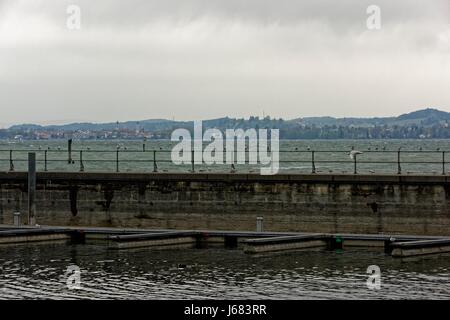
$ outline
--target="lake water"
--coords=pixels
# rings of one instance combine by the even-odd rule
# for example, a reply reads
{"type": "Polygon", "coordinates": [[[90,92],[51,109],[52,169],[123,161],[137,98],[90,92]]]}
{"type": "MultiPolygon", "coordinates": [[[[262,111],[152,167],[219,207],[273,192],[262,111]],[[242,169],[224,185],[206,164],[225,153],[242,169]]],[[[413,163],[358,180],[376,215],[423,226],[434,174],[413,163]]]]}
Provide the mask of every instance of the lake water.
{"type": "MultiPolygon", "coordinates": [[[[285,140],[280,142],[280,164],[281,172],[294,173],[310,173],[312,169],[312,155],[311,150],[315,150],[314,159],[317,173],[353,173],[354,164],[347,153],[353,148],[364,153],[357,156],[357,172],[362,173],[398,173],[398,151],[400,147],[401,173],[417,173],[442,174],[443,169],[446,173],[450,172],[450,140],[285,140]],[[446,163],[444,168],[442,164],[443,156],[446,163]],[[442,153],[448,151],[447,155],[442,153]]],[[[47,171],[79,171],[82,157],[83,170],[88,171],[117,171],[117,150],[119,146],[119,171],[124,172],[153,172],[155,163],[159,172],[187,172],[191,169],[191,165],[173,165],[170,152],[175,143],[168,141],[81,141],[74,141],[72,158],[74,163],[68,164],[67,141],[42,141],[0,141],[0,170],[5,171],[10,169],[10,150],[13,150],[13,164],[15,170],[27,170],[27,150],[33,150],[37,153],[38,165],[38,170],[45,170],[45,150],[47,150],[47,171]],[[156,162],[152,161],[156,154],[156,162]]],[[[228,164],[208,166],[196,164],[194,170],[198,172],[228,172],[232,169],[228,164]]],[[[259,172],[259,165],[237,164],[235,172],[259,172]]]]}
{"type": "MultiPolygon", "coordinates": [[[[357,250],[306,252],[296,252],[258,256],[248,256],[237,250],[213,249],[197,249],[178,251],[154,251],[143,249],[120,251],[109,251],[103,247],[90,245],[41,244],[35,245],[0,246],[0,299],[75,299],[79,298],[100,299],[272,299],[450,299],[450,254],[444,254],[407,260],[395,259],[379,251],[357,250]],[[68,290],[66,270],[69,265],[78,265],[81,270],[81,290],[68,290]],[[371,265],[378,265],[381,270],[381,290],[371,290],[366,287],[367,269],[371,265]]],[[[303,141],[281,141],[281,155],[282,172],[304,173],[311,172],[311,153],[307,149],[322,151],[315,154],[317,172],[353,172],[353,163],[346,153],[353,148],[364,152],[358,159],[358,172],[373,173],[396,173],[398,168],[397,159],[398,148],[415,152],[401,154],[401,172],[442,174],[442,150],[450,151],[450,140],[365,140],[303,141]],[[373,161],[379,163],[366,163],[362,161],[373,161]],[[428,161],[435,163],[420,163],[428,161]]],[[[14,170],[26,170],[27,150],[35,150],[39,161],[37,169],[44,170],[44,150],[47,150],[47,170],[78,171],[80,164],[79,151],[83,149],[83,162],[85,171],[116,171],[116,147],[120,146],[120,172],[151,172],[153,168],[153,150],[157,150],[157,161],[158,171],[170,171],[187,172],[191,166],[174,166],[170,160],[170,150],[174,143],[167,141],[147,141],[143,152],[143,141],[74,141],[73,163],[68,165],[66,146],[63,141],[36,141],[14,142],[0,141],[0,170],[9,170],[9,149],[13,150],[14,170]]],[[[227,165],[219,166],[195,166],[196,171],[213,172],[230,170],[227,165]]],[[[237,172],[248,172],[256,170],[257,166],[237,165],[237,172]]]]}
{"type": "Polygon", "coordinates": [[[446,254],[404,260],[391,258],[382,252],[363,249],[338,251],[311,251],[270,254],[259,256],[250,256],[237,249],[199,249],[158,251],[139,249],[116,251],[93,245],[39,244],[6,246],[0,246],[0,299],[76,299],[80,298],[95,299],[446,299],[450,298],[450,255],[446,254]],[[381,286],[379,290],[369,289],[366,284],[368,276],[366,272],[369,265],[379,265],[381,272],[381,286]],[[77,265],[81,271],[81,289],[68,289],[66,270],[69,265],[77,265]]]}

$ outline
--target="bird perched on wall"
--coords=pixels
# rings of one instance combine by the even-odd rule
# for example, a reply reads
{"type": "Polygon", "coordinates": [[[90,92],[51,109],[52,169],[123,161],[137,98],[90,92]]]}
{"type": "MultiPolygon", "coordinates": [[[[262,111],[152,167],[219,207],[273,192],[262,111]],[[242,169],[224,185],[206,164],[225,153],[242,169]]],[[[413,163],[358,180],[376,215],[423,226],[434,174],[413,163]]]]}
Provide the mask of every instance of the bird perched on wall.
{"type": "Polygon", "coordinates": [[[354,160],[356,156],[356,155],[360,154],[364,153],[363,152],[355,150],[351,150],[348,155],[350,156],[350,159],[354,160]]]}

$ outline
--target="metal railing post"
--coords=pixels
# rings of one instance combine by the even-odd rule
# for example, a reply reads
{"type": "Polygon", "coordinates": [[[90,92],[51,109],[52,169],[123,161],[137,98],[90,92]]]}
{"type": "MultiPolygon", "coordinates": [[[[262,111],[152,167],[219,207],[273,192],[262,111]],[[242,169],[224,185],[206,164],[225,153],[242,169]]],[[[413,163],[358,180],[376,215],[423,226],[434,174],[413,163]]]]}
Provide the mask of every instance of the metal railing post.
{"type": "Polygon", "coordinates": [[[445,151],[443,151],[442,154],[442,174],[445,175],[445,151]]]}
{"type": "Polygon", "coordinates": [[[153,150],[153,172],[157,172],[157,168],[156,157],[156,150],[153,150]]]}
{"type": "Polygon", "coordinates": [[[73,164],[72,155],[72,139],[68,139],[68,164],[73,164]]]}
{"type": "Polygon", "coordinates": [[[28,155],[28,225],[34,226],[36,223],[36,205],[35,201],[36,193],[36,154],[33,152],[29,152],[28,155]]]}
{"type": "Polygon", "coordinates": [[[116,172],[119,172],[119,149],[117,149],[116,152],[116,172]]]}
{"type": "Polygon", "coordinates": [[[13,150],[10,150],[10,171],[14,171],[13,155],[13,150]]]}
{"type": "Polygon", "coordinates": [[[397,174],[401,174],[401,168],[400,153],[402,151],[398,150],[397,162],[398,166],[398,170],[397,174]]]}
{"type": "Polygon", "coordinates": [[[192,172],[195,172],[194,159],[194,150],[192,150],[191,153],[191,163],[192,169],[191,167],[192,172]]]}
{"type": "Polygon", "coordinates": [[[353,159],[354,163],[354,174],[357,174],[357,154],[355,154],[353,159]]]}
{"type": "Polygon", "coordinates": [[[312,173],[316,173],[315,160],[315,151],[311,151],[311,155],[312,167],[312,173]]]}
{"type": "Polygon", "coordinates": [[[83,152],[84,151],[80,150],[80,172],[84,172],[83,156],[83,152]]]}
{"type": "Polygon", "coordinates": [[[44,171],[47,171],[47,150],[44,150],[44,171]]]}

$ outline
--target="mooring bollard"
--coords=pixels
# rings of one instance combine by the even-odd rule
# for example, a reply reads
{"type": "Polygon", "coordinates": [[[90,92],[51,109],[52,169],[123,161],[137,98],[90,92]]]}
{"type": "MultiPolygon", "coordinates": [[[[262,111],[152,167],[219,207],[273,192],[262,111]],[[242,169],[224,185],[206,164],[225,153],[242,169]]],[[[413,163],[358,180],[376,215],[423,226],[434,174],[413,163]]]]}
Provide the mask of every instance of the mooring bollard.
{"type": "Polygon", "coordinates": [[[257,232],[263,232],[263,217],[257,217],[256,220],[256,228],[257,232]]]}
{"type": "Polygon", "coordinates": [[[13,222],[14,226],[20,226],[20,217],[21,213],[19,212],[14,212],[13,215],[13,222]]]}

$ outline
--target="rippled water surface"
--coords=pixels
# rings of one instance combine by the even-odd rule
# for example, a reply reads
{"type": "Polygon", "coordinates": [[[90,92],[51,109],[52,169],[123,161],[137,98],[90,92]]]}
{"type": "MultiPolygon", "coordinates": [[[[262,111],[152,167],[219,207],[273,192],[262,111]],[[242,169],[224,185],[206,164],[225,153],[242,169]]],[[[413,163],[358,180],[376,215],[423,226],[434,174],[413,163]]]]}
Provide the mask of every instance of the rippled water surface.
{"type": "Polygon", "coordinates": [[[198,249],[159,251],[140,249],[121,251],[108,250],[103,246],[58,244],[0,246],[0,299],[75,299],[79,298],[100,299],[294,299],[450,299],[450,255],[446,254],[404,260],[392,258],[379,251],[359,250],[296,252],[250,256],[237,249],[198,249]],[[369,290],[366,284],[367,276],[366,272],[368,265],[378,265],[381,270],[381,290],[369,290]],[[66,283],[67,279],[66,270],[69,265],[77,265],[81,270],[81,289],[69,290],[66,283]]]}

